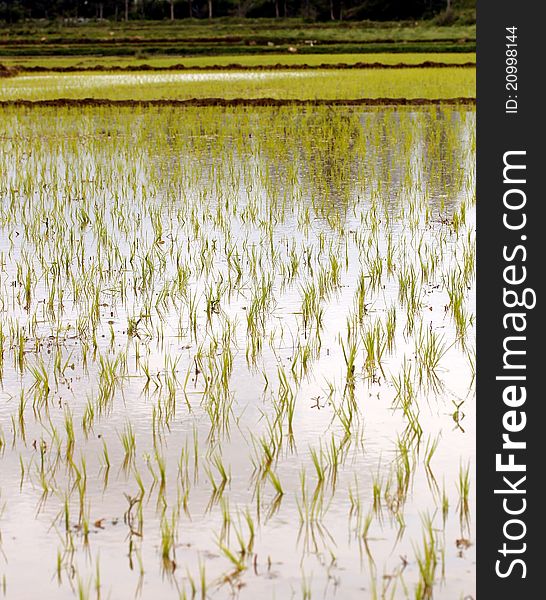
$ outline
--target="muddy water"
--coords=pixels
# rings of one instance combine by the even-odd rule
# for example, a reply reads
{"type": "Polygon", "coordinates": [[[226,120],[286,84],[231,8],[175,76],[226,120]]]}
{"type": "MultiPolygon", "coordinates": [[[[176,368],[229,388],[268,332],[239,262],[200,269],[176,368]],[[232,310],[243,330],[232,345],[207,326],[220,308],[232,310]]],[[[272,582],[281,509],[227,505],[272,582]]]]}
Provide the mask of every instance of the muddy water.
{"type": "Polygon", "coordinates": [[[226,598],[427,598],[457,599],[475,594],[473,316],[475,311],[472,255],[474,228],[474,112],[447,108],[415,111],[273,110],[7,110],[2,121],[0,242],[3,352],[0,415],[2,448],[0,458],[0,592],[8,598],[170,598],[195,597],[226,598]],[[468,321],[464,337],[456,326],[449,282],[456,277],[468,321]],[[426,371],[422,350],[431,336],[441,349],[436,366],[426,371]],[[367,343],[377,323],[381,361],[371,359],[367,343]],[[468,507],[461,498],[459,474],[469,467],[468,507]],[[319,298],[308,315],[304,297],[311,288],[319,298]],[[365,307],[359,312],[356,296],[363,274],[365,307]],[[391,341],[387,342],[389,314],[396,316],[391,341]],[[353,369],[347,366],[352,342],[355,348],[353,369]]]}

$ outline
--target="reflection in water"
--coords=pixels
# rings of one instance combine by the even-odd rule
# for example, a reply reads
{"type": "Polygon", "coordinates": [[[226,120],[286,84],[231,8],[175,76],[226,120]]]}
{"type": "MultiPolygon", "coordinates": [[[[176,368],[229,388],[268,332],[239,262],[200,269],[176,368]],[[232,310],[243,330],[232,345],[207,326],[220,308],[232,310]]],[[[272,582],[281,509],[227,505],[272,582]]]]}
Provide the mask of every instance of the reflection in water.
{"type": "Polygon", "coordinates": [[[2,398],[0,405],[2,557],[0,567],[10,598],[26,597],[65,598],[100,591],[101,597],[208,597],[287,597],[291,593],[324,597],[429,597],[434,589],[447,599],[474,593],[473,457],[474,449],[474,113],[450,108],[418,110],[280,109],[236,110],[208,109],[98,110],[6,109],[1,125],[0,234],[0,322],[2,398]]]}

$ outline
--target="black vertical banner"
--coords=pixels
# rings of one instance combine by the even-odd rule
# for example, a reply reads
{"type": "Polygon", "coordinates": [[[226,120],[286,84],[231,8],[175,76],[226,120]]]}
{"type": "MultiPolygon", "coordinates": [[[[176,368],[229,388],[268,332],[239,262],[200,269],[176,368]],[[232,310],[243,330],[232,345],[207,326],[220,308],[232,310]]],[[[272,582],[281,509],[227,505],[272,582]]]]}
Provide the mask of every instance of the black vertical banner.
{"type": "Polygon", "coordinates": [[[546,276],[546,233],[544,217],[545,198],[543,181],[546,169],[542,164],[545,153],[541,148],[544,132],[544,100],[540,93],[544,76],[545,9],[542,2],[497,0],[489,2],[483,1],[478,4],[477,85],[477,254],[478,258],[477,341],[478,462],[477,467],[477,589],[479,599],[511,600],[544,597],[542,537],[546,521],[541,513],[546,503],[540,492],[546,477],[546,432],[543,414],[546,365],[543,280],[546,276]]]}

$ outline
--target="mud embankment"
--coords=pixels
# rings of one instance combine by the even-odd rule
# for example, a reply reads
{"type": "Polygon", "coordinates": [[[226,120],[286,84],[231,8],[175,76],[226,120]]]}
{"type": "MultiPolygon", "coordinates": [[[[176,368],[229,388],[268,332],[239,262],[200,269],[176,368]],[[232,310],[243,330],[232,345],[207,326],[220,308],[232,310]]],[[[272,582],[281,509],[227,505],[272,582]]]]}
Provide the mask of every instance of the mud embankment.
{"type": "Polygon", "coordinates": [[[296,106],[408,106],[453,105],[476,105],[476,99],[469,97],[435,99],[423,98],[369,98],[347,99],[313,99],[235,98],[231,99],[219,98],[191,98],[187,99],[123,100],[97,99],[92,98],[74,99],[63,98],[47,100],[18,100],[0,101],[0,107],[130,107],[134,108],[163,107],[208,107],[212,106],[223,107],[273,107],[296,106]]]}

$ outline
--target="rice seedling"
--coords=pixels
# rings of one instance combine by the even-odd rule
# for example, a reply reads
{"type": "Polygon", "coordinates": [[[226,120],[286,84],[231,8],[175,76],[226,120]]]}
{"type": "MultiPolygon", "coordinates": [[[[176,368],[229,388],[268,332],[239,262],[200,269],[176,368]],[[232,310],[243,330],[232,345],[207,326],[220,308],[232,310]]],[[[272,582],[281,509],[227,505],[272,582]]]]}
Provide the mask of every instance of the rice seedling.
{"type": "Polygon", "coordinates": [[[122,444],[124,452],[123,464],[123,468],[127,469],[134,460],[135,456],[136,448],[136,441],[134,432],[132,424],[129,421],[125,426],[124,430],[119,434],[119,438],[122,444]]]}
{"type": "Polygon", "coordinates": [[[445,485],[443,485],[441,502],[442,516],[444,527],[449,513],[449,499],[446,493],[445,489],[445,485]]]}
{"type": "Polygon", "coordinates": [[[394,305],[389,308],[387,315],[387,318],[385,327],[386,335],[386,346],[389,353],[392,353],[394,349],[395,336],[396,330],[396,308],[394,305]]]}
{"type": "Polygon", "coordinates": [[[384,331],[380,321],[376,321],[370,328],[364,331],[362,341],[365,353],[364,366],[369,375],[372,379],[376,379],[376,370],[379,369],[384,377],[385,373],[382,364],[383,355],[387,346],[384,331]]]}
{"type": "Polygon", "coordinates": [[[162,564],[166,571],[169,572],[176,568],[175,540],[176,522],[174,513],[169,521],[164,513],[161,520],[161,542],[160,549],[162,564]]]}
{"type": "Polygon", "coordinates": [[[356,340],[351,339],[351,331],[349,323],[348,328],[347,345],[341,342],[343,354],[346,366],[346,381],[349,389],[353,387],[356,367],[355,363],[358,347],[356,340]]]}
{"type": "Polygon", "coordinates": [[[434,586],[436,579],[435,575],[438,562],[438,547],[435,534],[430,516],[425,514],[422,518],[423,536],[421,549],[416,549],[416,557],[420,578],[415,589],[415,596],[416,600],[425,600],[433,597],[434,586]]]}
{"type": "Polygon", "coordinates": [[[268,475],[271,482],[276,493],[279,497],[285,494],[284,493],[284,492],[280,481],[276,474],[271,470],[268,470],[268,475]]]}

